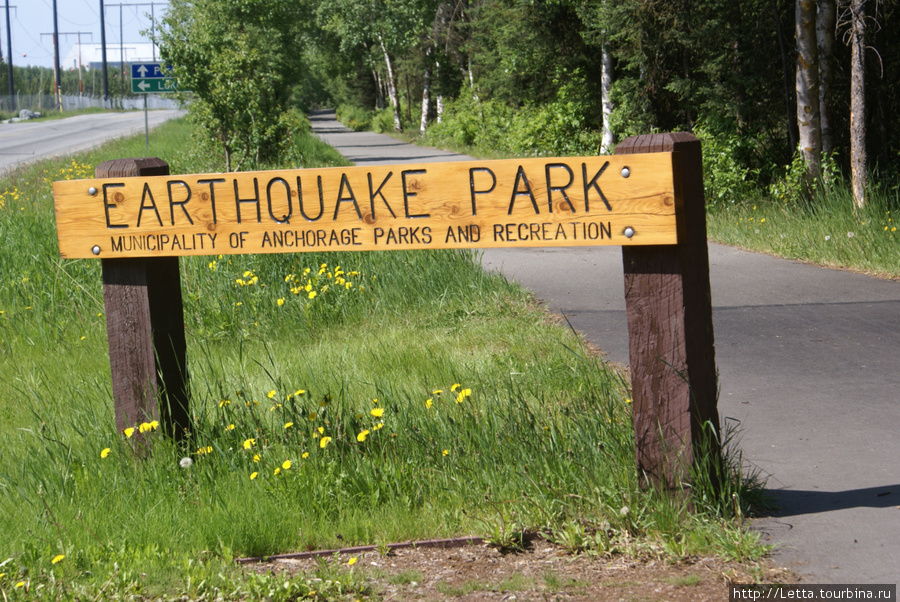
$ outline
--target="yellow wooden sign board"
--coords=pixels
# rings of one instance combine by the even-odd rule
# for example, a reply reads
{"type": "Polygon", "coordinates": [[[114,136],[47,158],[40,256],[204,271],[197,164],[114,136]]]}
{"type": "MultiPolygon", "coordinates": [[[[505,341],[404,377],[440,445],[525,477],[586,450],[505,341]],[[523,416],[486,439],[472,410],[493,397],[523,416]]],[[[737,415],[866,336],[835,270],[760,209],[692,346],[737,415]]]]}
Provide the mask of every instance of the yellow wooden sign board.
{"type": "Polygon", "coordinates": [[[681,204],[674,176],[674,153],[651,153],[638,155],[528,159],[142,177],[63,181],[53,183],[60,253],[63,258],[107,258],[319,251],[554,246],[677,244],[675,215],[681,204]]]}

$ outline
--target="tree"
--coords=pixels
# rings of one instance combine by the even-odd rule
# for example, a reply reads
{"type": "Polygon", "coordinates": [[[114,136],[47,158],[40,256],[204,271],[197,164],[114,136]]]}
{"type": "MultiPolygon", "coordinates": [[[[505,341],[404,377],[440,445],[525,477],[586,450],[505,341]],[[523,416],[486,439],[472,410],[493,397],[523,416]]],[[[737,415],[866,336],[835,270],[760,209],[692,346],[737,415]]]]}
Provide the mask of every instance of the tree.
{"type": "Polygon", "coordinates": [[[851,0],[850,5],[851,82],[850,141],[851,186],[855,203],[858,208],[864,207],[866,201],[865,196],[867,181],[866,122],[865,77],[865,55],[866,19],[865,10],[866,0],[851,0]]]}
{"type": "Polygon", "coordinates": [[[836,26],[836,11],[835,0],[818,0],[816,25],[819,81],[819,107],[822,145],[822,155],[827,158],[834,150],[834,137],[831,120],[831,96],[833,80],[834,48],[834,42],[836,26]]]}
{"type": "Polygon", "coordinates": [[[821,131],[819,107],[819,71],[816,29],[817,6],[815,0],[796,0],[796,29],[797,51],[796,82],[798,128],[800,152],[810,177],[817,180],[821,172],[821,131]]]}
{"type": "Polygon", "coordinates": [[[380,88],[380,80],[384,80],[388,97],[393,109],[394,128],[399,131],[401,126],[396,56],[405,56],[417,43],[425,30],[428,15],[434,16],[436,3],[431,0],[323,0],[317,7],[318,24],[327,32],[340,38],[342,52],[366,54],[372,66],[373,77],[380,88]],[[379,55],[385,70],[383,78],[375,69],[373,57],[379,55]]]}
{"type": "Polygon", "coordinates": [[[227,170],[238,169],[246,163],[255,166],[279,154],[289,136],[288,113],[291,87],[299,78],[303,63],[297,59],[302,53],[302,24],[310,19],[305,3],[294,0],[173,0],[158,32],[162,59],[171,66],[180,84],[193,92],[193,100],[189,107],[190,115],[211,140],[222,146],[227,170]]]}

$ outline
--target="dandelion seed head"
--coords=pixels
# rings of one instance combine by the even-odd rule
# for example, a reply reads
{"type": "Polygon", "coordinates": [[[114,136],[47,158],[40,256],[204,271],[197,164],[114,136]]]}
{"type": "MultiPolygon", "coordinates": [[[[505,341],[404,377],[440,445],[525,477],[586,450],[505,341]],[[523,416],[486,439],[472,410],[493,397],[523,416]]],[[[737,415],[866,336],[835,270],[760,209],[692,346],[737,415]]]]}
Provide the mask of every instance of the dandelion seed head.
{"type": "Polygon", "coordinates": [[[179,462],[179,466],[184,469],[190,468],[193,464],[193,460],[189,457],[183,457],[179,462]]]}

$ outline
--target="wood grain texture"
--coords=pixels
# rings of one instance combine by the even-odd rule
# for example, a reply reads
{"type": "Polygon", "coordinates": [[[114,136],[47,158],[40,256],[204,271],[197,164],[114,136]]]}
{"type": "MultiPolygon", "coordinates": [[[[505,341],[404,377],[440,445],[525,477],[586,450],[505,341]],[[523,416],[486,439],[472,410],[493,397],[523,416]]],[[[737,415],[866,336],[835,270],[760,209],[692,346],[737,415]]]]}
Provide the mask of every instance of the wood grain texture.
{"type": "Polygon", "coordinates": [[[552,158],[168,176],[157,174],[160,166],[145,159],[140,168],[149,175],[131,178],[114,175],[122,171],[118,161],[106,165],[102,179],[57,182],[53,183],[60,254],[67,258],[205,255],[345,250],[675,244],[677,199],[671,152],[617,157],[552,158]],[[630,227],[635,235],[629,238],[623,232],[630,227]]]}
{"type": "MultiPolygon", "coordinates": [[[[182,437],[188,425],[188,411],[186,353],[178,257],[142,258],[127,258],[102,259],[103,281],[116,426],[119,431],[155,420],[159,421],[163,431],[171,436],[182,437]]],[[[124,159],[104,162],[95,169],[98,176],[120,178],[158,175],[168,170],[168,165],[158,159],[124,159]]],[[[139,450],[146,450],[144,440],[152,434],[135,432],[139,450]]]]}
{"type": "MultiPolygon", "coordinates": [[[[710,434],[710,426],[718,433],[717,388],[705,208],[702,178],[702,159],[700,141],[688,132],[633,137],[625,140],[615,149],[616,154],[674,152],[679,244],[675,247],[661,246],[623,247],[633,398],[633,406],[638,468],[653,484],[671,488],[701,454],[719,454],[718,443],[710,434]]],[[[717,475],[709,474],[714,484],[717,475]]]]}

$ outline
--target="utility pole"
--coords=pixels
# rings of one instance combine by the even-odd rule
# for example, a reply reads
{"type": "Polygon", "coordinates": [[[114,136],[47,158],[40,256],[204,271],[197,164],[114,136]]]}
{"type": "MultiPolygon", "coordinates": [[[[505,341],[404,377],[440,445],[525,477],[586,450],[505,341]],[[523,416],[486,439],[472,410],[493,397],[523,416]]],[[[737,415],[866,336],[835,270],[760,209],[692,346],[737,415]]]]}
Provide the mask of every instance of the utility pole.
{"type": "Polygon", "coordinates": [[[14,112],[16,107],[15,92],[13,78],[13,70],[12,57],[11,38],[10,15],[9,11],[10,7],[9,0],[6,0],[5,13],[6,18],[7,40],[7,55],[8,77],[8,83],[11,108],[14,112]]]}
{"type": "Polygon", "coordinates": [[[103,101],[105,102],[109,100],[108,74],[107,69],[106,37],[105,34],[105,13],[104,2],[103,0],[99,0],[100,8],[100,20],[101,44],[102,66],[103,101]]]}
{"type": "Polygon", "coordinates": [[[58,40],[59,36],[68,36],[70,35],[78,37],[79,51],[79,61],[80,59],[80,38],[81,34],[89,34],[92,38],[92,32],[59,32],[55,29],[53,33],[41,33],[41,37],[49,35],[53,37],[55,54],[54,57],[55,81],[56,92],[55,92],[57,107],[62,112],[61,93],[61,78],[59,61],[58,40]]]}
{"type": "MultiPolygon", "coordinates": [[[[123,24],[123,7],[127,6],[131,7],[146,6],[151,6],[151,14],[156,4],[164,5],[164,2],[154,2],[135,3],[120,3],[108,4],[105,6],[114,7],[119,7],[120,17],[120,66],[122,93],[124,98],[125,93],[125,66],[124,47],[123,24]]],[[[101,0],[101,21],[105,21],[104,5],[103,0],[101,0]]],[[[103,28],[101,26],[101,35],[104,39],[100,40],[104,47],[104,58],[105,56],[105,36],[103,28]]],[[[151,29],[155,26],[151,16],[151,29]]],[[[155,44],[152,49],[155,61],[155,44]]],[[[106,71],[104,66],[104,77],[106,71]]],[[[104,85],[106,90],[106,82],[104,85]]]]}
{"type": "Polygon", "coordinates": [[[55,83],[55,92],[57,107],[62,112],[61,94],[60,96],[61,78],[59,60],[58,29],[57,1],[53,0],[53,33],[54,59],[55,83]]]}

